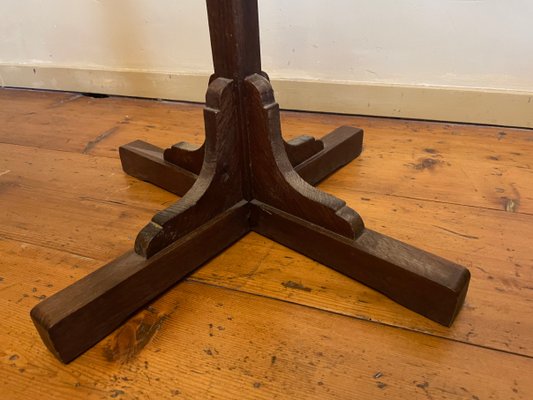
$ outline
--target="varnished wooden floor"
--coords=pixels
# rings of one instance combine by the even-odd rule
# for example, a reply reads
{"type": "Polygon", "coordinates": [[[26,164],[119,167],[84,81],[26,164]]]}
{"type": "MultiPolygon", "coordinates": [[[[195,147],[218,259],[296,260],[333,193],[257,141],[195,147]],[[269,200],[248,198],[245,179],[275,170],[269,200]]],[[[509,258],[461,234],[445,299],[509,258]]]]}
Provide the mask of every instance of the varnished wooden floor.
{"type": "Polygon", "coordinates": [[[90,98],[78,94],[2,89],[0,95],[0,399],[224,399],[502,399],[533,399],[533,130],[287,112],[282,115],[285,137],[301,134],[320,135],[344,123],[366,129],[364,154],[321,184],[320,188],[344,199],[362,215],[368,227],[468,266],[473,276],[465,306],[451,330],[432,323],[375,292],[257,234],[250,234],[145,309],[105,340],[68,366],[58,363],[44,347],[30,321],[29,311],[35,304],[131,248],[137,231],[158,211],[177,199],[173,195],[123,174],[118,157],[117,146],[140,138],[165,147],[183,139],[198,143],[204,138],[201,106],[121,98],[90,98]]]}

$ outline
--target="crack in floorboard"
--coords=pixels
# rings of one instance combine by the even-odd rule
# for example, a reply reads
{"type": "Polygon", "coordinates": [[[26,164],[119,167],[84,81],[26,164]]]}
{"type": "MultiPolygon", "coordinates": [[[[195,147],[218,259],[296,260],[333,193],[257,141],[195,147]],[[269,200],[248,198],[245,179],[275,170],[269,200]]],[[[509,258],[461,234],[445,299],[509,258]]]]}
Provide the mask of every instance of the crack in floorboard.
{"type": "Polygon", "coordinates": [[[93,140],[89,141],[85,147],[82,151],[83,154],[87,154],[99,143],[106,138],[110,136],[116,132],[119,128],[119,126],[116,126],[104,132],[98,136],[93,140]]]}

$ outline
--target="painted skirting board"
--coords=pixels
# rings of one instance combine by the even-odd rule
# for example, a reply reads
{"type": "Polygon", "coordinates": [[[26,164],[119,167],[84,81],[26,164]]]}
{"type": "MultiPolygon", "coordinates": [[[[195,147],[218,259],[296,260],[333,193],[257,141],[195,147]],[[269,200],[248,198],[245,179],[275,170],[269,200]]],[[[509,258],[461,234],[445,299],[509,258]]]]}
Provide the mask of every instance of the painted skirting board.
{"type": "MultiPolygon", "coordinates": [[[[474,123],[533,128],[533,92],[528,92],[442,87],[418,86],[313,80],[272,79],[277,101],[283,109],[303,110],[338,113],[474,123]]],[[[186,101],[203,102],[208,78],[208,74],[173,73],[148,71],[73,68],[65,67],[0,64],[0,86],[87,92],[186,101]]]]}

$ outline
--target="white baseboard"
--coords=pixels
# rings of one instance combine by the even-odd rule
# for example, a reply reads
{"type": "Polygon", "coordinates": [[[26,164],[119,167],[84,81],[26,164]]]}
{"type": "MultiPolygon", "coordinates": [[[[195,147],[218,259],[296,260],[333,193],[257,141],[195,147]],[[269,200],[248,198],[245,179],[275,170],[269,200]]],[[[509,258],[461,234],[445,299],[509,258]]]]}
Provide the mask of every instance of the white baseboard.
{"type": "MultiPolygon", "coordinates": [[[[533,92],[503,91],[479,89],[417,86],[310,80],[293,80],[273,79],[272,83],[276,92],[276,98],[282,108],[287,109],[352,114],[474,123],[533,128],[533,92]]],[[[99,93],[186,101],[203,102],[208,78],[207,74],[188,74],[127,70],[89,69],[34,65],[16,65],[0,64],[0,85],[4,87],[17,87],[99,93]]]]}

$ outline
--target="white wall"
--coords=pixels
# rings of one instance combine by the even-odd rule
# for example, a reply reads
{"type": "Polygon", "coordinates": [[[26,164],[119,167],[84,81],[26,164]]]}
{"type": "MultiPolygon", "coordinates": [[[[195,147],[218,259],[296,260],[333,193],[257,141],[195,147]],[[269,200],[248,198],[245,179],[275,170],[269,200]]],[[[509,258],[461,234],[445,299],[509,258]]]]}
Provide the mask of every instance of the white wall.
{"type": "Polygon", "coordinates": [[[533,91],[533,1],[529,0],[473,0],[330,0],[300,1],[263,1],[262,6],[265,64],[273,66],[276,74],[295,77],[302,76],[324,79],[440,86],[462,86],[533,91]]]}
{"type": "MultiPolygon", "coordinates": [[[[263,61],[263,67],[273,79],[277,99],[283,108],[344,113],[494,124],[533,128],[533,0],[259,0],[263,61]]],[[[7,86],[103,93],[194,101],[203,101],[207,77],[212,71],[205,0],[0,0],[0,86],[7,86]]]]}
{"type": "MultiPolygon", "coordinates": [[[[264,68],[272,77],[440,86],[458,86],[533,91],[533,1],[529,0],[294,0],[259,0],[264,68]]],[[[200,0],[0,0],[0,62],[7,64],[24,63],[74,67],[123,68],[159,71],[207,73],[211,68],[205,4],[200,0]]]]}

